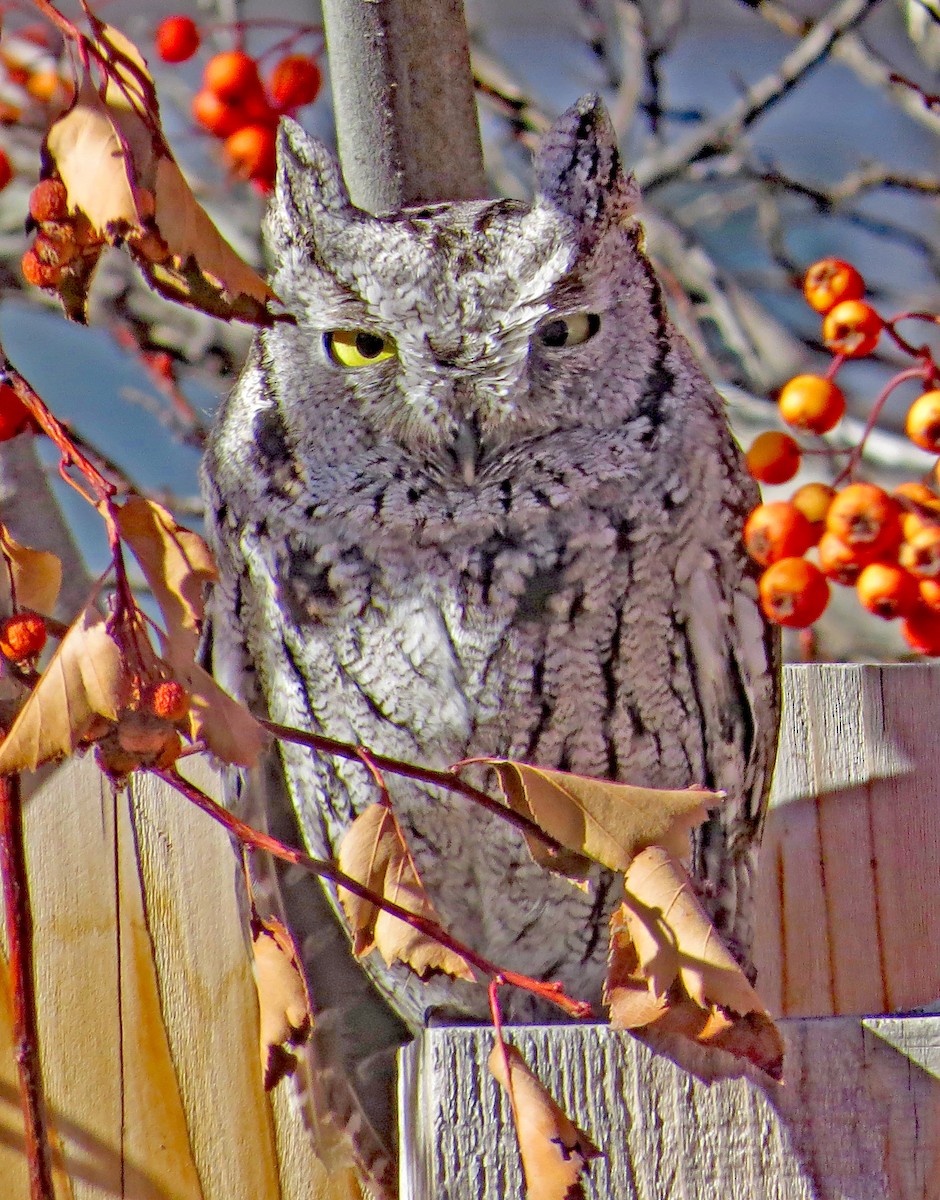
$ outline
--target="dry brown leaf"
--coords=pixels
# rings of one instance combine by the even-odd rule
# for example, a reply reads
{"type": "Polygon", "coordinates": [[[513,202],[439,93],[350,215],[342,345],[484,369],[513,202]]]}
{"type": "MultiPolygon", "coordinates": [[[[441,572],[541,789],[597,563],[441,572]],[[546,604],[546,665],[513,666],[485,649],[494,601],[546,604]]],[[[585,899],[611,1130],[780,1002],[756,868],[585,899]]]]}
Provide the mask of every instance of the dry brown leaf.
{"type": "Polygon", "coordinates": [[[209,547],[199,535],[177,524],[171,513],[161,506],[138,495],[132,495],[117,511],[117,520],[120,533],[133,552],[164,616],[169,642],[180,641],[182,650],[188,647],[190,656],[194,655],[202,625],[205,585],[217,579],[218,575],[209,547]]]}
{"type": "Polygon", "coordinates": [[[567,1116],[526,1064],[517,1048],[497,1041],[488,1059],[489,1070],[508,1094],[510,1098],[526,1183],[526,1200],[584,1200],[583,1175],[591,1159],[600,1156],[601,1152],[567,1116]]]}
{"type": "Polygon", "coordinates": [[[585,856],[615,871],[625,871],[638,851],[655,844],[667,847],[679,857],[688,856],[688,833],[705,819],[708,809],[722,801],[722,794],[693,789],[678,791],[650,789],[553,770],[549,770],[509,760],[482,759],[496,770],[506,801],[513,810],[528,817],[573,853],[569,856],[553,855],[537,838],[526,838],[534,860],[547,867],[583,878],[586,870],[585,856]]]}
{"type": "Polygon", "coordinates": [[[8,576],[12,575],[12,582],[18,608],[32,610],[45,615],[51,614],[55,606],[61,585],[62,565],[58,557],[50,552],[31,549],[19,544],[4,527],[0,525],[0,545],[4,557],[9,565],[8,576]]]}
{"type": "Polygon", "coordinates": [[[261,1062],[265,1089],[270,1090],[296,1067],[296,1057],[288,1047],[301,1045],[308,1039],[312,1025],[311,1005],[297,949],[289,930],[275,918],[261,919],[254,916],[252,923],[255,983],[258,991],[260,1026],[259,1030],[261,1062]]]}
{"type": "Polygon", "coordinates": [[[719,1010],[713,1014],[696,1038],[701,1044],[724,1050],[738,1058],[746,1059],[776,1080],[782,1077],[785,1047],[780,1031],[768,1014],[764,1012],[752,1012],[739,1016],[729,1016],[719,1010]]]}
{"type": "Polygon", "coordinates": [[[0,774],[34,769],[42,763],[69,754],[98,715],[114,721],[128,698],[128,680],[120,648],[108,632],[104,618],[89,604],[71,626],[0,746],[0,774]]]}
{"type": "Polygon", "coordinates": [[[70,108],[49,127],[44,153],[67,189],[70,214],[82,213],[90,227],[90,246],[67,272],[62,290],[68,316],[84,319],[85,295],[102,243],[125,244],[147,278],[161,294],[214,315],[268,326],[276,317],[267,306],[277,298],[260,276],[239,257],[216,229],[189,189],[163,138],[152,82],[137,47],[111,26],[100,27],[99,43],[124,83],[124,89],[111,79],[103,101],[93,81],[86,74],[70,108]],[[139,74],[117,62],[118,54],[135,63],[139,74]]]}
{"type": "Polygon", "coordinates": [[[621,905],[612,916],[607,975],[605,980],[603,1000],[609,1009],[612,1027],[623,1029],[639,1029],[660,1018],[669,1007],[666,996],[656,994],[646,974],[640,969],[638,955],[626,925],[625,905],[621,905]]]}
{"type": "Polygon", "coordinates": [[[178,642],[164,642],[165,660],[174,676],[189,692],[191,701],[187,734],[191,739],[203,741],[211,752],[224,762],[247,767],[255,767],[261,753],[270,742],[270,736],[245,707],[221,688],[207,671],[200,667],[178,642]]]}
{"type": "MultiPolygon", "coordinates": [[[[355,819],[340,843],[337,859],[341,871],[384,898],[439,925],[439,918],[418,876],[394,814],[387,805],[376,803],[368,808],[355,819]]],[[[354,935],[354,953],[360,958],[376,947],[389,964],[400,960],[423,978],[433,972],[441,972],[471,981],[475,978],[469,964],[457,953],[373,904],[339,887],[338,895],[354,935]]]]}
{"type": "Polygon", "coordinates": [[[635,859],[626,874],[626,925],[637,951],[640,968],[650,979],[655,995],[665,995],[677,972],[687,994],[704,1010],[717,1004],[739,1014],[764,1011],[764,1005],[715,930],[693,892],[689,878],[679,862],[663,848],[656,846],[646,850],[635,859]]]}

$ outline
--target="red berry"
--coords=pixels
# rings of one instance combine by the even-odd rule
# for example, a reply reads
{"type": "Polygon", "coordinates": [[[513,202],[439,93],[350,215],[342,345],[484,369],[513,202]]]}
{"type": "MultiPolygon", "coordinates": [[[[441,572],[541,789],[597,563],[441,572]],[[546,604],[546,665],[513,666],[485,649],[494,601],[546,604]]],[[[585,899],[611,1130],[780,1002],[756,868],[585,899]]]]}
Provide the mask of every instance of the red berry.
{"type": "Polygon", "coordinates": [[[788,627],[803,628],[815,622],[823,613],[829,601],[829,586],[823,574],[815,565],[800,557],[788,557],[780,560],[766,569],[759,582],[759,591],[761,606],[765,614],[770,620],[788,627]]]}
{"type": "Polygon", "coordinates": [[[163,680],[148,687],[141,698],[141,703],[155,716],[174,723],[183,719],[189,713],[191,698],[185,688],[177,680],[163,680]]]}
{"type": "Polygon", "coordinates": [[[856,588],[861,605],[868,611],[886,620],[910,614],[920,601],[918,583],[914,576],[896,564],[873,562],[863,568],[856,583],[856,588]]]}
{"type": "Polygon", "coordinates": [[[823,324],[823,338],[827,348],[834,352],[850,358],[866,357],[875,349],[884,325],[882,318],[870,305],[858,300],[847,300],[839,303],[826,314],[823,324]]]}
{"type": "Polygon", "coordinates": [[[279,61],[274,67],[268,85],[271,96],[276,106],[283,110],[298,108],[314,101],[319,93],[322,80],[320,68],[313,58],[303,55],[289,55],[279,61]]]}
{"type": "Polygon", "coordinates": [[[901,632],[908,644],[915,652],[929,656],[940,656],[940,614],[927,607],[923,607],[914,611],[902,622],[901,632]]]}
{"type": "Polygon", "coordinates": [[[13,178],[15,173],[11,163],[8,157],[4,151],[0,148],[0,190],[3,190],[10,183],[13,178]]]}
{"type": "Polygon", "coordinates": [[[273,180],[275,169],[275,152],[276,138],[275,131],[268,125],[252,124],[243,127],[228,137],[225,142],[225,152],[233,168],[240,177],[252,180],[268,181],[273,180]]]}
{"type": "Polygon", "coordinates": [[[36,612],[22,611],[7,617],[0,625],[0,652],[12,662],[19,663],[36,657],[44,647],[47,637],[45,620],[36,612]]]}
{"type": "Polygon", "coordinates": [[[836,493],[834,487],[820,482],[812,482],[799,487],[791,496],[791,503],[800,510],[810,523],[814,533],[814,542],[818,542],[825,528],[825,518],[832,500],[836,493]]]}
{"type": "Polygon", "coordinates": [[[899,507],[897,501],[876,485],[865,483],[854,483],[842,489],[831,502],[826,517],[826,529],[845,543],[851,545],[861,545],[872,551],[883,553],[896,547],[900,541],[901,532],[899,507]]]}
{"type": "Polygon", "coordinates": [[[834,258],[827,258],[814,264],[807,270],[804,281],[804,294],[809,304],[819,313],[827,313],[838,303],[845,300],[858,300],[864,295],[865,286],[862,277],[856,269],[848,263],[834,258]]]}
{"type": "Polygon", "coordinates": [[[795,428],[818,434],[822,434],[832,430],[844,414],[846,405],[844,395],[834,383],[823,377],[808,375],[800,375],[790,380],[782,389],[778,402],[781,416],[785,422],[795,428]]]}
{"type": "Polygon", "coordinates": [[[32,425],[32,418],[30,412],[9,385],[0,385],[0,442],[4,442],[19,434],[32,425]]]}
{"type": "Polygon", "coordinates": [[[55,222],[63,220],[67,216],[68,210],[67,192],[63,182],[54,178],[48,178],[40,181],[31,192],[29,199],[29,214],[37,223],[55,222]]]}
{"type": "Polygon", "coordinates": [[[931,390],[924,393],[914,401],[906,416],[906,432],[911,441],[920,447],[935,454],[940,452],[940,390],[931,390]]]}
{"type": "Polygon", "coordinates": [[[752,477],[763,483],[776,484],[787,482],[798,472],[802,455],[800,448],[793,438],[786,434],[773,431],[768,431],[757,436],[745,456],[746,466],[752,477]]]}
{"type": "Polygon", "coordinates": [[[898,554],[900,564],[920,578],[934,578],[940,576],[940,525],[926,525],[914,533],[901,544],[898,554]]]}
{"type": "MultiPolygon", "coordinates": [[[[58,262],[50,262],[44,261],[35,245],[26,251],[21,260],[21,268],[24,278],[32,285],[46,289],[54,289],[61,279],[62,269],[58,262]]],[[[39,250],[43,249],[41,244],[39,250]]]]}
{"type": "Polygon", "coordinates": [[[744,541],[749,554],[761,565],[766,566],[783,558],[803,555],[814,542],[813,527],[806,517],[792,502],[776,501],[759,505],[750,514],[744,528],[744,541]]]}
{"type": "Polygon", "coordinates": [[[160,58],[166,63],[176,63],[188,60],[195,54],[201,44],[201,36],[196,24],[190,17],[183,15],[173,15],[161,22],[155,33],[155,43],[160,58]]]}
{"type": "Polygon", "coordinates": [[[827,530],[822,535],[818,544],[819,566],[824,575],[833,582],[846,586],[854,585],[863,567],[876,558],[878,551],[859,544],[849,545],[827,530]]]}
{"type": "Polygon", "coordinates": [[[247,123],[244,112],[239,106],[231,104],[220,98],[216,93],[204,88],[195,94],[191,103],[192,116],[199,125],[218,138],[226,138],[247,123]]]}
{"type": "Polygon", "coordinates": [[[255,94],[262,91],[257,64],[254,58],[242,51],[230,51],[220,53],[212,57],[206,65],[203,78],[203,84],[206,89],[214,93],[221,99],[230,103],[238,103],[255,94]]]}

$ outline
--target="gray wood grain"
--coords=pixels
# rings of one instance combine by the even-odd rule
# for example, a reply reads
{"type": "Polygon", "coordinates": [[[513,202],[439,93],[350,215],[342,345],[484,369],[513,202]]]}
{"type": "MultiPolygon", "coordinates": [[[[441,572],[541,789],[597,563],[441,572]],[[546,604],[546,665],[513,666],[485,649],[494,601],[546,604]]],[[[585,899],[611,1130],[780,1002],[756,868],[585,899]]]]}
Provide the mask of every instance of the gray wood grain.
{"type": "MultiPolygon", "coordinates": [[[[686,1068],[629,1036],[598,1025],[512,1029],[509,1035],[558,1100],[606,1154],[592,1165],[585,1195],[591,1200],[925,1200],[940,1195],[940,1019],[932,1016],[896,1018],[798,1020],[782,1022],[787,1045],[787,1082],[781,1086],[723,1054],[685,1054],[686,1068]],[[732,1077],[713,1078],[715,1060],[723,1060],[732,1077]]],[[[494,1038],[490,1029],[431,1029],[402,1054],[401,1100],[404,1122],[401,1195],[409,1200],[511,1200],[524,1192],[508,1104],[484,1066],[494,1038]]]]}

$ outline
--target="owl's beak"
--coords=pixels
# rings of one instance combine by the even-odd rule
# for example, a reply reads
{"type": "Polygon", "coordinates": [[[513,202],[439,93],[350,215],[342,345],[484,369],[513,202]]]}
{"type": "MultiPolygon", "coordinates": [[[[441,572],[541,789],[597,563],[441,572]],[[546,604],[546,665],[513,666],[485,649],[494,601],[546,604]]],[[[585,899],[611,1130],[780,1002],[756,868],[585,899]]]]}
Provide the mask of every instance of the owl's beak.
{"type": "Polygon", "coordinates": [[[469,486],[473,484],[476,478],[480,447],[478,426],[475,418],[463,419],[458,426],[456,436],[453,443],[452,451],[462,479],[465,485],[469,486]]]}

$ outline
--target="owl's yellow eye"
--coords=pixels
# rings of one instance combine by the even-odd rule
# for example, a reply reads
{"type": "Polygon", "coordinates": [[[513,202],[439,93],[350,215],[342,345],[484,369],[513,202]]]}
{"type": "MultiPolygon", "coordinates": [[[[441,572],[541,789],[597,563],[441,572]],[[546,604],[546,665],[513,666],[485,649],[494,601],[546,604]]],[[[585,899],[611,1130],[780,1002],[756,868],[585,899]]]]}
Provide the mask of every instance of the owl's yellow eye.
{"type": "Polygon", "coordinates": [[[395,347],[391,339],[375,333],[364,330],[334,330],[325,335],[325,346],[330,358],[339,365],[350,368],[357,368],[373,365],[395,356],[395,347]]]}
{"type": "Polygon", "coordinates": [[[577,313],[564,317],[556,317],[543,324],[537,332],[540,341],[546,346],[553,348],[575,346],[587,341],[596,334],[600,327],[600,317],[594,313],[577,313]]]}

